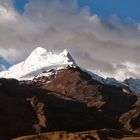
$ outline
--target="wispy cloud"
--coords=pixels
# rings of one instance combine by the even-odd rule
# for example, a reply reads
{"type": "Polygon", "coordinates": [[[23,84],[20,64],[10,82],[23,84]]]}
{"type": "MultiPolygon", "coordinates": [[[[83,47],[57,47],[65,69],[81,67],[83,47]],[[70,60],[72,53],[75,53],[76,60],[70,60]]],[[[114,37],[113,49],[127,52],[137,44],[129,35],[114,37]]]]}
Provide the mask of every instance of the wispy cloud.
{"type": "MultiPolygon", "coordinates": [[[[76,60],[78,64],[89,69],[93,70],[98,69],[104,72],[104,75],[113,76],[115,75],[119,77],[119,66],[128,63],[136,66],[132,72],[128,73],[127,77],[131,76],[135,77],[140,78],[140,72],[135,72],[139,70],[140,61],[140,31],[138,25],[132,25],[123,23],[114,15],[108,19],[104,20],[100,19],[96,14],[91,14],[87,7],[83,8],[79,8],[75,0],[32,0],[25,8],[25,13],[21,15],[15,11],[10,1],[12,0],[0,0],[0,54],[13,63],[22,60],[27,57],[32,50],[37,47],[41,46],[45,48],[56,52],[61,51],[65,48],[69,50],[76,60]]],[[[124,73],[128,70],[126,65],[124,73]]],[[[122,77],[126,76],[125,73],[122,77]]]]}

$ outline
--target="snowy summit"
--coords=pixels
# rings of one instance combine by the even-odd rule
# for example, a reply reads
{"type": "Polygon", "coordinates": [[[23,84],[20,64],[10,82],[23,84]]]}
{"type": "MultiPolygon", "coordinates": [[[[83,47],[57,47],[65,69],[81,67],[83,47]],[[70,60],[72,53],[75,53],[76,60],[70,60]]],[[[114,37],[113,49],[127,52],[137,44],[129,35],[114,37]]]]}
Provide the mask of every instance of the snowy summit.
{"type": "Polygon", "coordinates": [[[26,60],[18,64],[14,65],[7,70],[0,73],[0,78],[14,78],[20,80],[31,80],[37,75],[43,72],[43,71],[47,71],[51,69],[59,69],[67,67],[67,66],[74,67],[76,66],[76,64],[69,52],[66,50],[59,54],[55,54],[51,52],[48,52],[46,49],[39,47],[34,50],[33,51],[26,60]]]}
{"type": "MultiPolygon", "coordinates": [[[[46,49],[39,47],[32,51],[32,52],[26,60],[18,64],[11,66],[8,70],[4,70],[6,69],[6,67],[2,67],[4,71],[0,72],[0,78],[13,78],[19,80],[32,80],[36,77],[41,76],[48,76],[52,74],[52,71],[49,70],[55,70],[57,73],[57,70],[67,68],[68,66],[71,67],[77,67],[77,66],[74,60],[70,54],[67,50],[65,50],[59,54],[48,52],[46,49]],[[44,72],[45,70],[45,74],[44,72]]],[[[112,85],[129,87],[130,91],[135,94],[140,94],[140,80],[138,79],[126,79],[125,81],[121,82],[120,82],[113,78],[109,78],[105,79],[101,77],[86,70],[83,70],[89,73],[92,77],[94,79],[104,84],[112,85]]],[[[0,61],[2,65],[3,66],[7,66],[6,60],[5,62],[1,57],[0,61]]]]}

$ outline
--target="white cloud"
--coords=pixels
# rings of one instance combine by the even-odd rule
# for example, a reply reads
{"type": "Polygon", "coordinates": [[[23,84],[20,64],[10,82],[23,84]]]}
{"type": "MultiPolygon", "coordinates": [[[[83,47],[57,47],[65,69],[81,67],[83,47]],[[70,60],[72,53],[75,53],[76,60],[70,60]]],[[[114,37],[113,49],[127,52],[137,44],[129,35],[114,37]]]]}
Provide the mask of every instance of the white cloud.
{"type": "Polygon", "coordinates": [[[137,25],[124,24],[115,16],[110,17],[109,19],[105,20],[100,19],[96,14],[91,15],[87,7],[85,8],[78,8],[75,0],[32,0],[27,6],[26,4],[25,13],[21,15],[16,12],[12,6],[11,0],[0,0],[0,4],[3,9],[1,13],[0,20],[0,54],[13,63],[21,60],[27,57],[31,51],[33,49],[39,46],[41,46],[53,51],[61,51],[66,48],[70,51],[76,60],[78,64],[89,69],[99,69],[107,75],[121,75],[125,76],[130,75],[136,77],[140,77],[140,73],[136,72],[140,67],[136,68],[140,63],[140,33],[137,25]],[[137,65],[133,72],[128,70],[128,67],[123,64],[121,64],[127,62],[137,65]],[[118,68],[118,65],[114,66],[113,64],[117,64],[124,65],[126,68],[118,68]],[[127,75],[125,75],[126,71],[129,71],[127,75]],[[124,72],[122,73],[122,69],[124,72]]]}
{"type": "Polygon", "coordinates": [[[93,72],[105,78],[106,79],[108,77],[113,77],[118,80],[120,81],[124,81],[125,79],[133,77],[139,79],[140,79],[140,64],[136,64],[131,62],[122,62],[124,63],[115,64],[111,65],[113,66],[113,68],[112,72],[108,71],[94,70],[92,70],[93,72]]]}

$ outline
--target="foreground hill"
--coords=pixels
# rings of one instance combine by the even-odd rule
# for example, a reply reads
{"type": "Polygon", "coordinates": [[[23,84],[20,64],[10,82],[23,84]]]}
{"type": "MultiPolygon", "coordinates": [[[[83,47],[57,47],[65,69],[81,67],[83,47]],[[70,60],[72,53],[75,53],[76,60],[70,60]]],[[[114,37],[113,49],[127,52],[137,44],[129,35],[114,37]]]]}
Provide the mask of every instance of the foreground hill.
{"type": "Polygon", "coordinates": [[[68,68],[57,70],[58,71],[52,70],[51,75],[46,77],[45,73],[40,76],[36,77],[32,80],[24,81],[19,81],[12,79],[0,79],[0,140],[9,140],[18,137],[29,135],[34,135],[36,136],[23,137],[16,140],[31,140],[35,139],[40,140],[54,139],[61,140],[67,140],[71,139],[75,140],[80,139],[87,140],[102,139],[121,139],[125,140],[134,139],[140,139],[140,96],[124,92],[124,88],[111,85],[104,84],[98,81],[93,79],[88,73],[83,71],[78,67],[66,67],[68,68]],[[40,134],[44,132],[44,134],[40,134]]]}

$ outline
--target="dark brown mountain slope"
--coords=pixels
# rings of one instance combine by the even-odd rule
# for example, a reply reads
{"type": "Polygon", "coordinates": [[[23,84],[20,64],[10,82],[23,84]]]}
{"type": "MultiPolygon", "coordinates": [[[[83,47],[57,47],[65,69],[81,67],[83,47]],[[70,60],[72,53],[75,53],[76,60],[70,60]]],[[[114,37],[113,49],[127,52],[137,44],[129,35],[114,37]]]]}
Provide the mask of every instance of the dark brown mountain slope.
{"type": "Polygon", "coordinates": [[[95,80],[92,80],[89,74],[80,70],[79,68],[69,68],[67,69],[59,70],[56,75],[51,76],[47,78],[45,77],[41,77],[35,81],[27,81],[21,82],[11,79],[0,79],[0,140],[7,140],[21,136],[27,135],[38,134],[42,132],[67,131],[74,132],[94,130],[105,129],[106,127],[107,133],[114,133],[108,130],[114,129],[120,133],[124,133],[120,136],[125,138],[124,131],[130,132],[130,136],[136,136],[135,132],[140,136],[140,116],[140,107],[139,97],[135,95],[124,93],[122,89],[117,87],[102,84],[95,80]]]}

